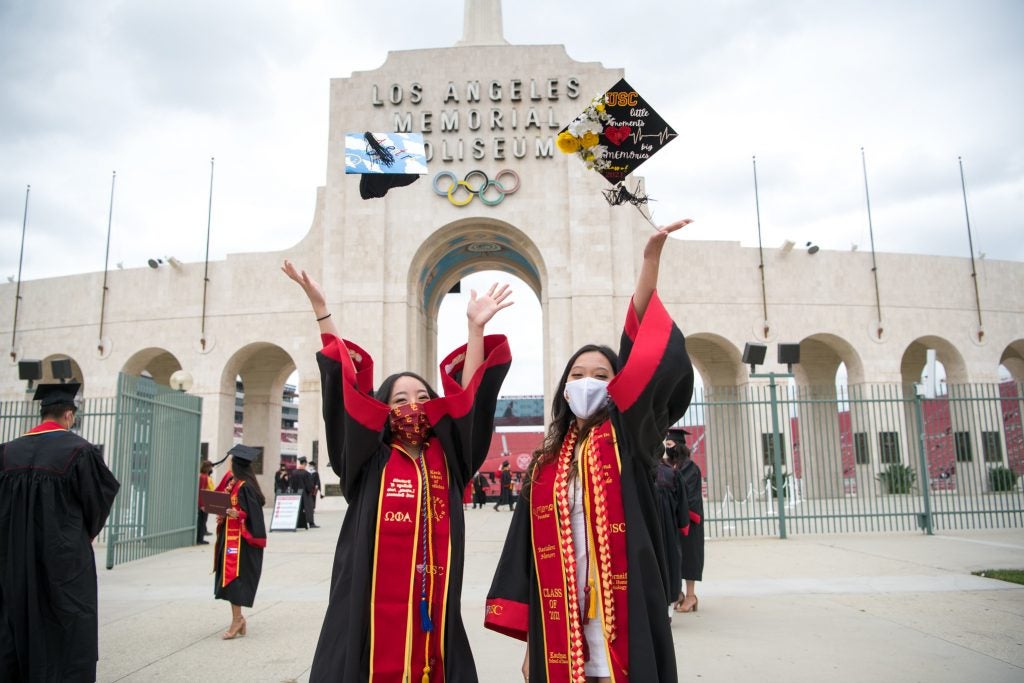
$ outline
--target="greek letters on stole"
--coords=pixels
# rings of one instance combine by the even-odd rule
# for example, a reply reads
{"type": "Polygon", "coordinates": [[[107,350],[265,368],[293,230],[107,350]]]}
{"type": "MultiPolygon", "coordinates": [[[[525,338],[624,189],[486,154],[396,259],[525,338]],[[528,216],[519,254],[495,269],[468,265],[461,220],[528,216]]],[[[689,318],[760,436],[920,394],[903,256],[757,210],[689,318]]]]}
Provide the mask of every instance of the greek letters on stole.
{"type": "MultiPolygon", "coordinates": [[[[576,585],[576,564],[565,496],[557,495],[560,489],[564,490],[572,444],[565,444],[558,460],[538,468],[531,487],[531,522],[534,558],[540,601],[547,680],[551,683],[581,683],[585,682],[584,665],[587,654],[582,627],[581,600],[585,587],[576,585]]],[[[585,483],[584,501],[588,532],[589,554],[594,587],[589,600],[597,600],[597,615],[602,619],[611,677],[615,683],[628,682],[628,621],[626,531],[620,478],[621,466],[613,427],[609,420],[594,429],[579,449],[579,475],[585,483]]],[[[566,438],[575,441],[574,429],[566,438]]]]}
{"type": "Polygon", "coordinates": [[[423,463],[415,460],[398,447],[394,447],[384,469],[378,503],[371,602],[370,647],[370,680],[375,682],[444,681],[444,641],[450,561],[449,477],[444,453],[436,438],[430,438],[422,455],[423,463]],[[425,606],[432,628],[427,632],[421,611],[425,606]],[[425,582],[426,605],[421,605],[425,582]],[[423,511],[426,510],[428,523],[424,526],[423,511]],[[423,482],[424,469],[428,482],[423,482]]]}

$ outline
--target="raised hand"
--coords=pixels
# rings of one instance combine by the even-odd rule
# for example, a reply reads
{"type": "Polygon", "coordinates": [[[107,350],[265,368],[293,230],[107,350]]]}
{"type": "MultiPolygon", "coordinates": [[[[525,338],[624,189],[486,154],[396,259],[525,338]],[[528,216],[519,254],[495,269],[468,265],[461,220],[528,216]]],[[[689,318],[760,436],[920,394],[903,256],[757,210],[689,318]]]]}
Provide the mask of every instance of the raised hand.
{"type": "Polygon", "coordinates": [[[467,306],[467,318],[470,325],[482,329],[493,317],[499,311],[512,305],[513,301],[507,300],[512,291],[508,284],[493,283],[486,293],[478,296],[475,290],[470,290],[470,300],[467,306]]]}
{"type": "Polygon", "coordinates": [[[687,218],[662,227],[652,234],[644,250],[644,258],[660,258],[661,252],[669,234],[678,230],[693,222],[692,219],[687,218]]]}
{"type": "Polygon", "coordinates": [[[286,259],[281,269],[288,277],[297,283],[302,287],[310,301],[315,311],[322,309],[326,310],[326,299],[322,287],[303,270],[298,269],[292,262],[286,259]]]}

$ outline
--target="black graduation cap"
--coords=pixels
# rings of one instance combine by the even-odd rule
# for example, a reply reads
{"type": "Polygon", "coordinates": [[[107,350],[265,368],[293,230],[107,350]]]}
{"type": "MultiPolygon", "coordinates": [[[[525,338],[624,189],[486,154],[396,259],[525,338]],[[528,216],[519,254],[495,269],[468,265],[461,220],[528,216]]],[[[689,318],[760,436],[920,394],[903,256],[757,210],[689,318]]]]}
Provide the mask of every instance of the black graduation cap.
{"type": "Polygon", "coordinates": [[[77,382],[69,382],[61,384],[57,383],[53,384],[41,384],[37,386],[33,399],[41,402],[41,407],[48,407],[63,404],[75,405],[75,399],[82,385],[77,382]]]}
{"type": "Polygon", "coordinates": [[[259,449],[241,444],[237,444],[228,450],[228,454],[239,460],[251,462],[258,458],[260,454],[259,449]]]}
{"type": "Polygon", "coordinates": [[[666,430],[666,434],[665,439],[670,439],[675,442],[685,444],[685,437],[690,434],[688,431],[680,427],[672,427],[666,430]]]}

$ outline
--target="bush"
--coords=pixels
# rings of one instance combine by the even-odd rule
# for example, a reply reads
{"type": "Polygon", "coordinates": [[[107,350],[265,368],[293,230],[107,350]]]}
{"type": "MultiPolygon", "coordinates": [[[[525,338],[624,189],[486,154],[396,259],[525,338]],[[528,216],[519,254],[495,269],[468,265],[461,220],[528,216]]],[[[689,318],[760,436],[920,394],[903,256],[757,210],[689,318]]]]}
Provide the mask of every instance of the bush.
{"type": "Polygon", "coordinates": [[[883,484],[887,493],[896,494],[905,494],[911,492],[916,481],[916,472],[908,466],[900,463],[895,463],[888,466],[885,471],[878,474],[877,477],[883,484]]]}
{"type": "Polygon", "coordinates": [[[1016,483],[1017,476],[1012,469],[1002,466],[997,466],[989,469],[988,472],[990,491],[997,492],[1004,492],[1014,490],[1016,483]]]}

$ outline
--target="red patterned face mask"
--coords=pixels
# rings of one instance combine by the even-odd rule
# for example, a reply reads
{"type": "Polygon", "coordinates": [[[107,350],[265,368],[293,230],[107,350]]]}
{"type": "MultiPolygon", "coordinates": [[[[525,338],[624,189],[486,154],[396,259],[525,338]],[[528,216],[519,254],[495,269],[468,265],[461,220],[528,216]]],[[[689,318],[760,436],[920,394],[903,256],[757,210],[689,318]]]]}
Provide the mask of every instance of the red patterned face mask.
{"type": "Polygon", "coordinates": [[[390,418],[390,424],[393,436],[403,442],[411,446],[421,446],[428,436],[431,428],[421,404],[413,402],[397,406],[391,409],[390,418]]]}

